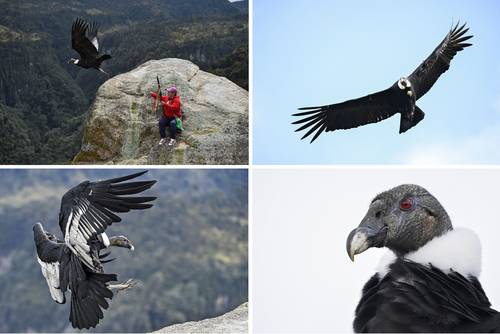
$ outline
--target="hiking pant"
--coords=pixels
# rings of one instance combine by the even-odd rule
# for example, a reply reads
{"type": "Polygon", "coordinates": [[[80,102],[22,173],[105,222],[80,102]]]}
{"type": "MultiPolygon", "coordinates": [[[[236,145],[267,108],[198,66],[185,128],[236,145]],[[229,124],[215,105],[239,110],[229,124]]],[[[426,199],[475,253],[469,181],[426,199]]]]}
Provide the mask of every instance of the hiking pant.
{"type": "Polygon", "coordinates": [[[163,114],[159,121],[159,130],[161,138],[166,138],[165,128],[168,126],[170,130],[170,137],[175,140],[177,131],[176,121],[175,117],[165,117],[163,114]]]}

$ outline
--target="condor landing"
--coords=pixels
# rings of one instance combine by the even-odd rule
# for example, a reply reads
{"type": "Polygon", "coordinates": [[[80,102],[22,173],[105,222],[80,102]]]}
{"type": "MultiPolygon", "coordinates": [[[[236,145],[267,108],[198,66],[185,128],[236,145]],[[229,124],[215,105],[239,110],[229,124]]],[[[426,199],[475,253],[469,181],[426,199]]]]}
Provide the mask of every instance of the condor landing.
{"type": "Polygon", "coordinates": [[[112,281],[117,281],[117,275],[104,273],[103,264],[112,260],[108,259],[109,251],[102,252],[112,246],[134,249],[131,242],[124,236],[108,237],[105,232],[110,225],[122,220],[114,213],[120,213],[151,208],[156,197],[127,196],[142,192],[153,186],[156,181],[124,182],[146,173],[142,172],[113,179],[95,182],[85,181],[71,189],[63,196],[59,216],[59,223],[64,240],[59,240],[53,235],[45,231],[40,223],[35,224],[33,229],[38,261],[48,286],[50,295],[55,302],[62,304],[66,302],[65,292],[71,290],[71,305],[69,319],[73,327],[79,329],[95,327],[103,316],[103,311],[109,307],[108,300],[112,299],[114,290],[123,290],[135,285],[131,280],[113,286],[112,281]]]}

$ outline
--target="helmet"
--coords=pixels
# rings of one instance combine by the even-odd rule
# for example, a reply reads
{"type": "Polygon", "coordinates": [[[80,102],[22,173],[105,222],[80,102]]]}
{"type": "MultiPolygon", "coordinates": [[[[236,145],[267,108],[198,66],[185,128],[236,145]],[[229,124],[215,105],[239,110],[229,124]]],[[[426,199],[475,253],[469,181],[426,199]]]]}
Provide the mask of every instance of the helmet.
{"type": "Polygon", "coordinates": [[[173,93],[177,94],[177,90],[175,86],[170,86],[172,87],[167,88],[166,92],[169,93],[173,93]]]}

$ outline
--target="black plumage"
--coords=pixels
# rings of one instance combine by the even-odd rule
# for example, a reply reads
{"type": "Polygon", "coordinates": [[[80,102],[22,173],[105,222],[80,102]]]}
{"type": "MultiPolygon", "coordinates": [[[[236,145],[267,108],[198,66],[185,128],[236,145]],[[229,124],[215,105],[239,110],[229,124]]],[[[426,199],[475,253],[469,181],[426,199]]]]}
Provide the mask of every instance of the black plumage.
{"type": "Polygon", "coordinates": [[[500,314],[492,308],[489,301],[478,280],[474,277],[467,278],[456,272],[446,273],[431,265],[427,266],[399,258],[390,267],[390,271],[382,278],[377,272],[364,286],[362,295],[355,312],[355,318],[353,325],[355,332],[500,332],[500,314]]]}
{"type": "Polygon", "coordinates": [[[121,183],[137,177],[145,173],[143,172],[117,178],[96,182],[85,181],[71,189],[63,196],[59,216],[59,225],[66,241],[75,253],[79,254],[80,258],[86,265],[94,270],[101,270],[101,264],[97,252],[98,247],[101,243],[97,236],[102,233],[113,223],[121,222],[121,218],[115,214],[136,210],[149,209],[153,204],[149,203],[157,197],[129,197],[121,196],[140,193],[148,189],[156,183],[156,181],[144,181],[121,183]],[[90,245],[98,245],[88,250],[81,244],[82,240],[90,245]]]}
{"type": "Polygon", "coordinates": [[[98,37],[98,27],[95,22],[90,24],[81,19],[76,19],[72,26],[71,36],[72,48],[80,54],[80,59],[71,58],[69,62],[86,69],[93,68],[107,74],[101,67],[103,61],[111,58],[110,54],[99,55],[100,47],[98,37]]]}
{"type": "Polygon", "coordinates": [[[141,172],[117,178],[95,182],[85,181],[69,190],[62,198],[59,216],[59,224],[65,240],[59,240],[51,234],[44,231],[40,223],[35,224],[33,229],[38,261],[48,285],[51,296],[57,303],[65,303],[65,291],[71,289],[71,302],[70,321],[73,327],[81,329],[95,327],[103,316],[102,310],[109,308],[107,300],[113,297],[110,282],[117,280],[117,274],[105,274],[102,264],[110,261],[105,259],[109,252],[103,254],[102,250],[110,246],[129,247],[128,239],[121,236],[116,238],[117,243],[110,242],[105,232],[108,226],[122,220],[114,213],[119,213],[150,208],[155,197],[126,196],[140,193],[152,187],[156,181],[123,182],[140,176],[146,172],[141,172]]]}
{"type": "Polygon", "coordinates": [[[361,298],[356,308],[353,325],[355,332],[500,332],[500,314],[493,309],[478,279],[480,260],[475,255],[480,256],[480,243],[473,232],[465,229],[454,229],[447,213],[434,196],[421,187],[414,185],[401,185],[379,195],[373,200],[367,213],[359,226],[349,234],[346,245],[349,257],[354,261],[354,256],[372,247],[388,247],[391,261],[382,261],[387,264],[368,280],[363,289],[361,298]]]}
{"type": "Polygon", "coordinates": [[[442,74],[448,70],[452,59],[456,53],[473,44],[463,43],[474,36],[464,36],[469,29],[465,27],[465,23],[461,26],[457,25],[451,30],[426,60],[407,78],[403,77],[387,89],[367,96],[335,104],[312,107],[298,108],[306,111],[293,114],[293,116],[298,116],[302,118],[291,124],[302,124],[296,131],[308,130],[301,139],[305,138],[314,133],[311,143],[324,131],[328,132],[340,129],[349,129],[368,124],[378,122],[399,113],[401,114],[399,133],[403,133],[417,124],[424,118],[424,112],[416,105],[416,101],[428,91],[442,74]]]}

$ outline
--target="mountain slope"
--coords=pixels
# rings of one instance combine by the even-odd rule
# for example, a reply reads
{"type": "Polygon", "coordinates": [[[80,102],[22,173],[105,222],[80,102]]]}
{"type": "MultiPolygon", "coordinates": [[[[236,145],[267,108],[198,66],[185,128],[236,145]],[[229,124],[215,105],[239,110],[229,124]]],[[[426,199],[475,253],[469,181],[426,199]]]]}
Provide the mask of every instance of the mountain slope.
{"type": "Polygon", "coordinates": [[[86,117],[85,113],[94,98],[96,90],[108,77],[100,72],[82,69],[67,63],[68,58],[78,55],[70,47],[70,32],[72,21],[79,16],[99,23],[101,43],[104,52],[110,53],[114,57],[105,63],[104,69],[113,76],[130,70],[148,60],[172,57],[187,59],[197,64],[201,69],[227,77],[242,87],[248,90],[248,16],[226,0],[147,0],[136,2],[113,0],[88,0],[57,3],[49,0],[16,2],[0,0],[2,11],[0,18],[0,106],[7,106],[25,125],[33,153],[29,162],[23,154],[10,153],[8,161],[4,156],[0,156],[0,163],[68,163],[77,152],[82,136],[82,124],[86,117]]]}

